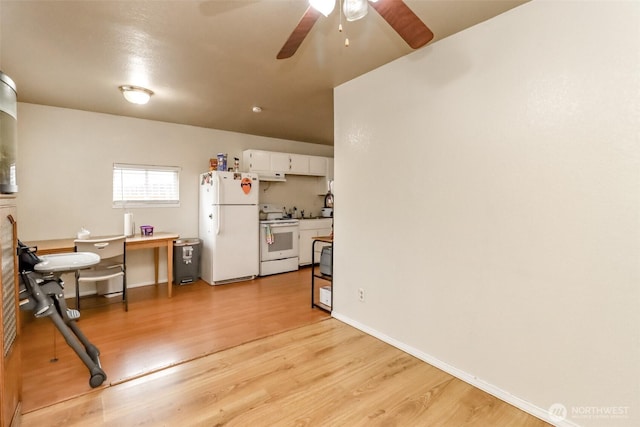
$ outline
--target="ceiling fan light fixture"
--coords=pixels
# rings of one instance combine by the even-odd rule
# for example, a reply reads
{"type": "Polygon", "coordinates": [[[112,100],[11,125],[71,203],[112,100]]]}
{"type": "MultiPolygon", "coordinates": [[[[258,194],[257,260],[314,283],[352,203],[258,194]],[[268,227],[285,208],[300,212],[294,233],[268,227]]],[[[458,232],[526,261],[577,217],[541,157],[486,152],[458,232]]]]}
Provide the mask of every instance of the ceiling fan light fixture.
{"type": "Polygon", "coordinates": [[[334,10],[335,6],[335,0],[309,0],[309,4],[318,11],[326,17],[334,10]]]}
{"type": "Polygon", "coordinates": [[[361,19],[368,14],[368,5],[367,0],[345,0],[343,8],[344,13],[346,20],[352,22],[361,19]]]}
{"type": "Polygon", "coordinates": [[[155,93],[148,89],[142,87],[130,85],[123,85],[118,87],[126,100],[131,103],[143,105],[149,102],[151,96],[155,93]]]}

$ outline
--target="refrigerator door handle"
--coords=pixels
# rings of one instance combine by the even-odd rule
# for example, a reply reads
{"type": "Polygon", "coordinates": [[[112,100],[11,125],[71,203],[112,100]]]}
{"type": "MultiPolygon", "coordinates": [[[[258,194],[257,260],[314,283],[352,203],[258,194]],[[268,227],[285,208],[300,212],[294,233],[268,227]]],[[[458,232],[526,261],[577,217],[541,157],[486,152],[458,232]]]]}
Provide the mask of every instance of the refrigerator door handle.
{"type": "Polygon", "coordinates": [[[216,235],[219,235],[220,233],[221,215],[220,205],[218,203],[217,208],[217,220],[216,235]]]}
{"type": "Polygon", "coordinates": [[[219,207],[220,203],[222,188],[220,174],[218,173],[216,173],[217,185],[217,193],[216,191],[217,199],[216,203],[219,207]]]}

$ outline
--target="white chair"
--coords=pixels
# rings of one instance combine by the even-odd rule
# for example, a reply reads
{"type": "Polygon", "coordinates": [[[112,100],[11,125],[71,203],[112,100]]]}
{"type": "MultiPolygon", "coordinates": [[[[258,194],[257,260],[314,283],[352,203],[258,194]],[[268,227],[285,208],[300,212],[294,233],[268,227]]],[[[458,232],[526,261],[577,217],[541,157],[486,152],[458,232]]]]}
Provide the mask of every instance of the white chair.
{"type": "Polygon", "coordinates": [[[114,236],[116,237],[100,238],[74,241],[76,252],[91,252],[99,255],[101,259],[100,263],[93,268],[80,270],[76,271],[76,309],[80,310],[80,287],[82,283],[103,281],[119,277],[122,277],[122,298],[125,307],[125,311],[128,311],[128,304],[126,278],[125,236],[114,236]]]}

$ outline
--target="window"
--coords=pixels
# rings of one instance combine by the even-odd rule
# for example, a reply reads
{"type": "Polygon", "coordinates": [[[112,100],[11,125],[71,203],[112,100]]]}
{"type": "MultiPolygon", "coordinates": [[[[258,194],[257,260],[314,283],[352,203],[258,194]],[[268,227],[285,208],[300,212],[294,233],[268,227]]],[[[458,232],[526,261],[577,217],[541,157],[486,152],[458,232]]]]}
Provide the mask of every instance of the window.
{"type": "Polygon", "coordinates": [[[113,171],[113,207],[180,207],[179,196],[179,178],[180,168],[168,166],[156,166],[121,164],[114,164],[113,171]]]}

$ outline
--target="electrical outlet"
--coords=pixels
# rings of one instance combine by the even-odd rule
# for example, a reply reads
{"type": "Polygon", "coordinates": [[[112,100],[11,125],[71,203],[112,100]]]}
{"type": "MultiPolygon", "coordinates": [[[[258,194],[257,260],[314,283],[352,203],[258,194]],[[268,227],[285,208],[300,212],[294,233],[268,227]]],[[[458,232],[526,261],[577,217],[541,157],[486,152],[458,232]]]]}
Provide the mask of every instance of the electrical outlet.
{"type": "Polygon", "coordinates": [[[359,301],[364,302],[365,300],[365,292],[363,288],[359,288],[358,291],[358,297],[359,301]]]}

